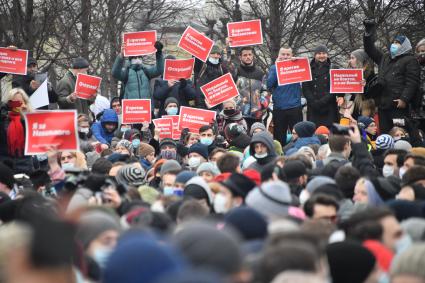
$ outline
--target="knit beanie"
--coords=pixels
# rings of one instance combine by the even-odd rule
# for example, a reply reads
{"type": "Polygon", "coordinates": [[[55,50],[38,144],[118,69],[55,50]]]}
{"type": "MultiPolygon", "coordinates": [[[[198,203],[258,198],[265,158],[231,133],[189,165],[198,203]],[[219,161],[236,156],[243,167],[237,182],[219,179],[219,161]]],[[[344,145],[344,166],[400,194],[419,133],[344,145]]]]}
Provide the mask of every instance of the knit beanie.
{"type": "Polygon", "coordinates": [[[294,129],[297,134],[300,138],[306,137],[310,137],[314,135],[316,129],[316,125],[313,122],[309,121],[303,121],[296,124],[295,123],[294,129]]]}
{"type": "Polygon", "coordinates": [[[255,210],[249,207],[241,206],[243,207],[238,207],[231,210],[225,215],[224,220],[225,223],[233,226],[243,237],[246,241],[252,240],[263,239],[267,237],[268,232],[267,228],[268,224],[266,219],[259,213],[255,210]]]}
{"type": "Polygon", "coordinates": [[[209,172],[214,176],[215,176],[221,173],[220,172],[218,168],[213,164],[209,162],[203,162],[205,163],[201,163],[197,169],[196,173],[199,175],[200,174],[203,172],[209,172]]]}
{"type": "Polygon", "coordinates": [[[357,49],[351,53],[357,60],[358,61],[364,65],[370,59],[366,52],[362,49],[357,49]]]}
{"type": "Polygon", "coordinates": [[[303,162],[299,160],[288,160],[284,165],[282,170],[286,177],[290,180],[297,178],[306,174],[307,174],[307,171],[305,166],[303,162]]]}
{"type": "Polygon", "coordinates": [[[249,135],[252,136],[255,130],[260,129],[263,131],[266,131],[266,128],[264,124],[260,122],[257,122],[253,123],[250,129],[249,135]]]}
{"type": "Polygon", "coordinates": [[[138,189],[138,191],[140,195],[142,200],[152,205],[157,199],[160,194],[157,190],[152,187],[146,185],[144,186],[140,186],[138,189]]]}
{"type": "Polygon", "coordinates": [[[411,144],[408,142],[404,140],[399,140],[395,142],[394,147],[395,149],[399,149],[404,150],[408,152],[410,152],[412,148],[411,144]]]}
{"type": "Polygon", "coordinates": [[[188,151],[188,156],[191,153],[197,153],[203,157],[207,160],[208,160],[208,146],[205,145],[200,143],[195,143],[190,147],[188,151]]]}
{"type": "Polygon", "coordinates": [[[402,35],[398,35],[394,37],[394,40],[400,42],[398,43],[403,44],[406,39],[406,36],[402,35]]]}
{"type": "Polygon", "coordinates": [[[146,172],[141,168],[137,167],[133,165],[125,165],[119,169],[115,178],[116,178],[117,183],[123,185],[127,190],[129,186],[138,186],[143,185],[146,172]]]}
{"type": "Polygon", "coordinates": [[[85,58],[81,57],[77,57],[72,60],[71,67],[73,69],[84,69],[89,67],[89,63],[85,58]]]}
{"type": "Polygon", "coordinates": [[[243,198],[244,199],[251,190],[256,186],[255,182],[250,179],[246,176],[242,174],[236,173],[232,173],[229,178],[228,177],[225,181],[221,182],[222,185],[229,189],[234,197],[239,196],[243,198]]]}
{"type": "Polygon", "coordinates": [[[192,171],[184,170],[186,171],[181,171],[181,172],[177,174],[176,178],[175,183],[179,183],[184,184],[192,178],[196,176],[196,173],[192,171]]]}
{"type": "Polygon", "coordinates": [[[370,124],[374,122],[374,119],[370,117],[364,116],[359,116],[357,122],[358,120],[358,126],[363,129],[366,129],[370,124]]]}
{"type": "Polygon", "coordinates": [[[369,250],[357,243],[345,241],[346,242],[340,242],[329,244],[326,249],[330,271],[333,283],[363,283],[368,277],[375,267],[376,260],[373,254],[369,250]]]}
{"type": "Polygon", "coordinates": [[[110,256],[106,264],[102,280],[103,283],[137,283],[141,282],[146,283],[153,283],[162,277],[171,273],[179,274],[184,272],[187,268],[186,262],[181,255],[172,247],[160,241],[145,233],[138,231],[133,231],[123,236],[118,243],[114,251],[110,256]]]}
{"type": "Polygon", "coordinates": [[[210,54],[221,54],[221,49],[218,45],[214,45],[211,50],[210,54]]]}
{"type": "Polygon", "coordinates": [[[144,158],[150,154],[155,152],[155,151],[154,147],[149,144],[145,143],[142,142],[139,147],[139,156],[143,158],[144,158]]]}
{"type": "Polygon", "coordinates": [[[174,103],[178,106],[176,107],[179,107],[179,103],[177,99],[173,97],[169,97],[165,100],[164,105],[164,109],[169,105],[167,104],[174,103]]]}
{"type": "Polygon", "coordinates": [[[159,146],[161,150],[162,148],[162,147],[166,145],[171,146],[175,148],[177,148],[177,144],[176,143],[173,139],[169,138],[165,138],[161,140],[160,144],[159,146]]]}
{"type": "Polygon", "coordinates": [[[328,53],[328,50],[326,46],[324,45],[318,45],[314,50],[314,55],[316,55],[318,53],[325,52],[323,53],[328,53]]]}
{"type": "Polygon", "coordinates": [[[378,136],[376,140],[376,148],[379,149],[389,149],[394,148],[394,140],[391,136],[387,134],[383,134],[383,135],[378,136]]]}
{"type": "Polygon", "coordinates": [[[184,196],[190,196],[196,199],[205,199],[209,205],[211,205],[213,201],[212,193],[210,188],[208,184],[203,178],[199,176],[196,176],[192,178],[187,182],[186,182],[184,190],[184,196]]]}
{"type": "Polygon", "coordinates": [[[88,248],[89,244],[101,234],[106,231],[110,230],[119,231],[121,230],[118,217],[111,212],[104,210],[98,209],[94,209],[84,213],[81,217],[79,221],[76,237],[81,243],[85,249],[88,248]]]}
{"type": "Polygon", "coordinates": [[[131,142],[125,139],[120,140],[117,144],[116,147],[123,147],[127,149],[129,151],[130,155],[132,155],[133,147],[131,142]]]}
{"type": "Polygon", "coordinates": [[[160,173],[161,177],[162,177],[166,174],[170,172],[176,171],[180,171],[182,168],[180,164],[180,163],[175,160],[168,160],[161,166],[160,173]]]}
{"type": "Polygon", "coordinates": [[[315,134],[318,135],[330,135],[330,131],[327,127],[322,125],[323,126],[320,126],[316,129],[315,134]]]}
{"type": "Polygon", "coordinates": [[[414,244],[405,251],[399,255],[395,258],[391,268],[390,273],[391,279],[399,275],[408,275],[420,278],[423,282],[425,279],[425,243],[418,243],[414,244]]]}
{"type": "Polygon", "coordinates": [[[401,226],[406,233],[410,236],[413,242],[423,242],[425,239],[425,219],[417,217],[413,217],[406,220],[401,223],[401,226]]]}

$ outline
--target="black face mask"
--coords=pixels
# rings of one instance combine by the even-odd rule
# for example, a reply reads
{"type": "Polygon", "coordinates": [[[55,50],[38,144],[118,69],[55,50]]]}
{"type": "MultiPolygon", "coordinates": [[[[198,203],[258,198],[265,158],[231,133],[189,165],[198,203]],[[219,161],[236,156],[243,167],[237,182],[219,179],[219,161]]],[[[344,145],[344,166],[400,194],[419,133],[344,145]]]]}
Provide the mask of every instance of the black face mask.
{"type": "Polygon", "coordinates": [[[419,64],[421,65],[425,65],[425,53],[421,53],[417,55],[417,59],[419,64]]]}
{"type": "Polygon", "coordinates": [[[234,115],[236,113],[236,109],[224,109],[223,112],[225,115],[230,116],[234,115]]]}

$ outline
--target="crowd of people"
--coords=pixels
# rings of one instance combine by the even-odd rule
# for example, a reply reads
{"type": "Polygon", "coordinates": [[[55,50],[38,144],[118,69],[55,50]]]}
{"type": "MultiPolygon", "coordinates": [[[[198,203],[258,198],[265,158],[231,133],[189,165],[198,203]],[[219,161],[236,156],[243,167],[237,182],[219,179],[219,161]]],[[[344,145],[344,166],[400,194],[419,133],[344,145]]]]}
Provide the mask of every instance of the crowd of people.
{"type": "MultiPolygon", "coordinates": [[[[425,116],[425,38],[418,42],[415,48],[406,36],[396,35],[387,51],[380,50],[375,46],[376,28],[374,21],[365,20],[364,49],[355,49],[348,59],[347,68],[364,70],[364,94],[331,94],[329,70],[333,68],[327,47],[321,44],[314,49],[311,62],[312,82],[278,85],[275,63],[265,72],[256,64],[255,47],[249,46],[240,48],[235,58],[217,46],[213,47],[206,62],[195,59],[193,80],[163,80],[164,58],[172,59],[160,42],[156,42],[155,65],[144,65],[142,56],[126,58],[121,52],[112,67],[112,76],[121,83],[120,93],[110,100],[99,94],[91,100],[79,99],[74,91],[76,76],[89,70],[90,62],[80,57],[73,59],[68,71],[56,85],[48,87],[49,101],[60,109],[76,109],[80,151],[59,151],[52,146],[44,155],[25,156],[25,114],[34,111],[29,98],[39,86],[37,61],[31,58],[28,62],[28,75],[13,75],[12,89],[1,98],[0,121],[0,282],[15,283],[77,282],[130,283],[180,282],[279,283],[425,283],[425,139],[422,121],[425,116]],[[151,99],[154,118],[179,114],[181,106],[209,109],[217,112],[215,122],[201,127],[197,133],[182,128],[180,139],[162,138],[153,124],[122,124],[122,99],[151,99]],[[210,108],[199,87],[229,72],[232,76],[239,91],[239,96],[210,108]]],[[[276,60],[290,60],[296,56],[290,46],[282,46],[276,60]]]]}

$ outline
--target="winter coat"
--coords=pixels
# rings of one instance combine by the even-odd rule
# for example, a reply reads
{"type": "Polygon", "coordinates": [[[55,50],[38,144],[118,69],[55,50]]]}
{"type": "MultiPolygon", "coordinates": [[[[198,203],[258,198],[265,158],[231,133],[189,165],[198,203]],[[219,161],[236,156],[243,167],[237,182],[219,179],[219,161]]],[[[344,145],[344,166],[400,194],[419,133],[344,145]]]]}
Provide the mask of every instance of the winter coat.
{"type": "Polygon", "coordinates": [[[301,84],[297,83],[280,86],[278,84],[277,76],[276,65],[272,65],[269,71],[269,75],[267,81],[267,88],[272,91],[273,109],[285,110],[294,108],[301,107],[301,95],[302,91],[301,84]]]}
{"type": "MultiPolygon", "coordinates": [[[[16,75],[13,77],[12,86],[14,88],[20,88],[24,90],[29,97],[36,91],[36,89],[32,89],[30,86],[31,81],[35,78],[31,75],[16,75]]],[[[58,101],[58,95],[50,85],[48,85],[48,93],[49,103],[57,103],[58,101]]],[[[48,109],[48,105],[40,108],[41,109],[48,109]]]]}
{"type": "Polygon", "coordinates": [[[88,115],[90,114],[89,106],[91,103],[91,101],[77,98],[75,102],[71,102],[66,99],[70,94],[74,92],[75,88],[76,78],[72,72],[68,71],[61,80],[57,83],[56,92],[58,96],[58,104],[60,109],[76,109],[79,114],[82,113],[88,115]]]}
{"type": "Polygon", "coordinates": [[[338,112],[336,100],[336,96],[330,93],[330,76],[329,72],[331,68],[331,63],[329,59],[323,63],[317,62],[313,59],[310,64],[312,76],[312,81],[304,82],[302,86],[303,93],[307,101],[307,120],[314,122],[318,126],[325,125],[323,126],[331,127],[333,123],[338,122],[338,112]]]}
{"type": "Polygon", "coordinates": [[[309,137],[297,138],[296,140],[290,148],[285,148],[287,154],[291,154],[288,152],[294,153],[294,148],[297,152],[301,147],[310,145],[314,144],[321,145],[321,143],[317,136],[311,136],[313,137],[309,137]]]}
{"type": "Polygon", "coordinates": [[[222,111],[217,115],[217,119],[218,131],[219,133],[224,136],[224,131],[227,125],[232,123],[236,123],[244,128],[247,133],[248,129],[248,128],[247,124],[240,111],[238,111],[233,115],[231,116],[225,115],[223,111],[222,111]]]}
{"type": "Polygon", "coordinates": [[[124,86],[124,92],[123,99],[148,99],[152,98],[150,84],[149,80],[163,73],[164,65],[164,60],[162,52],[156,52],[156,65],[154,66],[148,67],[144,65],[131,65],[129,61],[125,59],[122,55],[117,56],[112,68],[112,76],[119,81],[123,82],[124,86]]]}
{"type": "Polygon", "coordinates": [[[165,100],[169,97],[174,97],[178,101],[180,106],[193,106],[192,101],[194,102],[196,95],[196,91],[191,81],[187,79],[186,84],[182,89],[181,82],[177,82],[176,84],[171,87],[168,86],[168,82],[160,78],[155,85],[153,96],[156,102],[160,103],[159,109],[159,113],[161,113],[164,115],[165,100]]]}
{"type": "Polygon", "coordinates": [[[364,34],[364,48],[369,57],[379,66],[378,78],[380,83],[383,87],[377,106],[381,109],[394,109],[394,104],[393,100],[397,99],[401,99],[407,104],[411,103],[417,93],[420,78],[420,67],[415,57],[409,52],[412,48],[410,42],[407,37],[399,49],[398,55],[393,59],[389,54],[384,54],[374,46],[374,33],[368,35],[364,34]]]}
{"type": "Polygon", "coordinates": [[[253,136],[251,140],[250,145],[249,151],[250,155],[254,157],[257,161],[250,165],[249,168],[254,169],[260,172],[261,172],[264,167],[269,163],[273,161],[277,156],[276,152],[275,151],[273,139],[270,133],[266,132],[261,132],[254,135],[253,136]],[[257,158],[255,155],[255,147],[254,149],[255,144],[260,142],[262,143],[267,147],[268,153],[267,157],[261,158],[257,158]]]}
{"type": "MultiPolygon", "coordinates": [[[[194,68],[194,80],[197,92],[196,95],[196,105],[200,108],[207,109],[205,101],[205,96],[201,93],[200,87],[229,72],[222,63],[217,64],[213,64],[207,60],[206,64],[196,58],[194,68]]],[[[211,108],[214,109],[219,109],[220,105],[211,108]]]]}
{"type": "Polygon", "coordinates": [[[97,140],[98,141],[103,144],[111,144],[112,140],[114,136],[114,132],[107,132],[104,126],[105,123],[116,123],[116,124],[118,128],[118,117],[116,113],[113,109],[106,109],[104,112],[100,121],[95,123],[91,126],[91,130],[93,134],[93,135],[97,140]]]}
{"type": "Polygon", "coordinates": [[[239,65],[232,73],[235,82],[239,92],[239,96],[235,98],[238,108],[241,110],[243,118],[259,120],[268,106],[269,102],[267,97],[267,93],[263,84],[264,72],[254,65],[250,66],[239,65]]]}

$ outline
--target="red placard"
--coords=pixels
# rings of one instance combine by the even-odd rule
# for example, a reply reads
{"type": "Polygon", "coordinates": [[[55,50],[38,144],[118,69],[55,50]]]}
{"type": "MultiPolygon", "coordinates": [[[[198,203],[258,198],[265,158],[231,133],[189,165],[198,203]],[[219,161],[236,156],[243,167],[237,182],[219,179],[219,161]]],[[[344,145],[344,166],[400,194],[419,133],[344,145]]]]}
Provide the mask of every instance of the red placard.
{"type": "Polygon", "coordinates": [[[96,96],[102,80],[102,78],[85,74],[78,74],[75,86],[75,90],[74,91],[79,98],[84,99],[90,99],[96,96]]]}
{"type": "Polygon", "coordinates": [[[277,61],[276,63],[278,83],[280,85],[285,85],[294,83],[298,83],[306,81],[311,81],[312,77],[310,65],[308,58],[293,58],[293,59],[281,61],[277,61]]]}
{"type": "Polygon", "coordinates": [[[227,23],[227,29],[229,37],[229,43],[230,47],[236,47],[252,45],[259,45],[263,44],[263,38],[261,24],[261,20],[256,20],[246,21],[227,23]]]}
{"type": "Polygon", "coordinates": [[[200,88],[206,99],[210,108],[215,106],[234,97],[239,95],[239,93],[235,83],[230,73],[228,73],[204,85],[200,88]]]}
{"type": "Polygon", "coordinates": [[[151,99],[122,99],[122,124],[140,124],[145,122],[151,123],[151,99]]]}
{"type": "Polygon", "coordinates": [[[79,147],[77,131],[77,114],[76,110],[62,110],[58,111],[39,111],[25,114],[26,135],[25,150],[25,155],[34,155],[46,153],[49,148],[53,147],[59,151],[77,151],[79,147]]]}
{"type": "Polygon", "coordinates": [[[166,80],[190,79],[192,75],[195,60],[196,59],[193,58],[189,59],[181,59],[177,60],[167,59],[165,61],[163,79],[166,80]]]}
{"type": "Polygon", "coordinates": [[[157,34],[155,30],[150,31],[128,32],[123,34],[124,50],[124,56],[128,57],[131,56],[138,56],[152,54],[157,51],[154,46],[157,38],[157,34]]]}
{"type": "Polygon", "coordinates": [[[161,117],[166,118],[171,118],[173,121],[173,126],[172,139],[177,140],[179,140],[181,135],[181,130],[179,128],[179,115],[164,115],[161,117]]]}
{"type": "Polygon", "coordinates": [[[165,138],[173,138],[173,119],[171,118],[160,118],[158,119],[154,119],[153,122],[155,126],[159,131],[159,139],[161,140],[165,138]]]}
{"type": "Polygon", "coordinates": [[[210,125],[214,121],[216,116],[216,112],[208,110],[186,107],[182,106],[181,108],[180,106],[179,128],[181,130],[185,128],[189,128],[189,132],[195,133],[199,133],[199,128],[205,125],[210,125]]]}
{"type": "Polygon", "coordinates": [[[204,62],[205,63],[214,44],[214,41],[210,39],[190,26],[188,26],[179,41],[178,46],[192,55],[204,62]]]}
{"type": "Polygon", "coordinates": [[[27,67],[28,51],[19,49],[17,50],[6,48],[0,47],[0,72],[7,73],[23,75],[27,75],[27,67]]]}
{"type": "Polygon", "coordinates": [[[362,83],[363,79],[363,69],[330,69],[330,78],[331,82],[330,89],[330,93],[364,93],[364,87],[362,83]]]}

